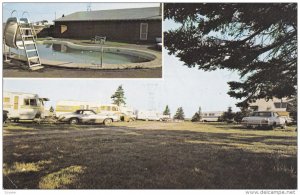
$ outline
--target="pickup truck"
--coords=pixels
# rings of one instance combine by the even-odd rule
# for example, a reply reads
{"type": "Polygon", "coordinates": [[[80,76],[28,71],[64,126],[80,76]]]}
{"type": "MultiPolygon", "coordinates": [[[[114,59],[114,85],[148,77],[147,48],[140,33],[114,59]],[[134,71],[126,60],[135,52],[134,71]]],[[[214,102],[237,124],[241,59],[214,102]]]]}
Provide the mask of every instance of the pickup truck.
{"type": "Polygon", "coordinates": [[[286,122],[285,118],[279,116],[276,112],[270,111],[256,111],[258,112],[254,112],[248,117],[244,117],[242,120],[242,124],[246,127],[248,128],[253,127],[265,127],[273,129],[276,127],[278,127],[285,128],[286,126],[287,120],[286,122]]]}

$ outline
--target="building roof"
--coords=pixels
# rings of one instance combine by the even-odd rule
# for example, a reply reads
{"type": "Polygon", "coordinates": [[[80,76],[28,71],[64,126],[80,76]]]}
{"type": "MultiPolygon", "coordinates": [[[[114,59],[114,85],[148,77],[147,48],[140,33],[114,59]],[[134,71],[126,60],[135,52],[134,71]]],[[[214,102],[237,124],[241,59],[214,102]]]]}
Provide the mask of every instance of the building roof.
{"type": "Polygon", "coordinates": [[[145,8],[140,8],[120,9],[108,10],[88,11],[76,12],[54,20],[54,22],[67,21],[103,21],[124,20],[161,20],[162,18],[160,12],[160,7],[147,7],[145,8]]]}

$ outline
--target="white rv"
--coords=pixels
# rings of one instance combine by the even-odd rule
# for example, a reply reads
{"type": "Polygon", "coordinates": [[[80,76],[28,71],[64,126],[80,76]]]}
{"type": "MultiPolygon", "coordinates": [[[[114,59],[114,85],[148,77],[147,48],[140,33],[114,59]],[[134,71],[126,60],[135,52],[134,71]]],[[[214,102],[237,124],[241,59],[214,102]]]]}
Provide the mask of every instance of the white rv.
{"type": "Polygon", "coordinates": [[[137,119],[140,120],[144,120],[149,121],[147,120],[151,121],[149,120],[156,121],[163,121],[165,117],[166,116],[161,113],[157,111],[138,111],[137,114],[137,119]]]}
{"type": "Polygon", "coordinates": [[[8,118],[12,120],[18,121],[19,120],[33,120],[37,118],[44,118],[44,102],[50,100],[47,98],[41,98],[36,94],[17,92],[5,92],[4,90],[3,97],[3,110],[8,111],[8,118]]]}
{"type": "Polygon", "coordinates": [[[82,109],[88,109],[93,110],[97,113],[101,112],[100,111],[100,107],[101,107],[100,103],[94,102],[83,101],[65,100],[61,100],[63,101],[58,101],[56,104],[55,113],[56,117],[58,117],[63,114],[74,112],[77,110],[82,109]]]}
{"type": "Polygon", "coordinates": [[[212,112],[203,112],[201,113],[201,117],[200,121],[205,122],[216,122],[220,119],[218,118],[221,117],[223,113],[224,112],[218,111],[214,111],[212,112]]]}

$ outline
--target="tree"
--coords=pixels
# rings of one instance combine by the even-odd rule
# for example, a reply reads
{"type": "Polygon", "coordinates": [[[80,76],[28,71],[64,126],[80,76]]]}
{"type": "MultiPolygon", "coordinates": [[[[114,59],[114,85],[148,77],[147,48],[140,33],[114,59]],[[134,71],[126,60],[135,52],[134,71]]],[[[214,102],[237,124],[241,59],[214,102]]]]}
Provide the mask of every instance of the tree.
{"type": "Polygon", "coordinates": [[[241,78],[239,82],[235,81],[228,82],[230,89],[228,93],[230,96],[242,100],[236,106],[243,107],[247,107],[249,102],[260,98],[270,99],[274,97],[281,98],[295,96],[297,92],[297,3],[217,3],[177,4],[168,3],[164,5],[164,18],[173,20],[182,25],[178,29],[166,31],[164,37],[164,45],[168,49],[169,53],[175,55],[189,67],[197,67],[202,70],[209,71],[220,69],[225,69],[238,72],[241,78]]]}
{"type": "Polygon", "coordinates": [[[290,114],[290,116],[293,120],[293,121],[297,123],[297,96],[294,97],[290,98],[292,99],[289,99],[287,106],[287,110],[290,114]]]}
{"type": "Polygon", "coordinates": [[[180,106],[177,110],[175,116],[174,114],[174,119],[180,120],[184,120],[185,115],[184,114],[183,108],[181,107],[180,106]]]}
{"type": "Polygon", "coordinates": [[[234,113],[232,112],[232,108],[230,107],[229,106],[227,111],[223,113],[222,118],[223,121],[229,122],[233,122],[234,117],[234,113]]]}
{"type": "Polygon", "coordinates": [[[201,120],[202,116],[202,114],[201,107],[199,107],[198,111],[194,114],[191,120],[193,122],[197,122],[201,120]]]}
{"type": "Polygon", "coordinates": [[[163,110],[163,115],[169,115],[170,116],[171,115],[170,110],[167,104],[164,111],[163,110]]]}
{"type": "Polygon", "coordinates": [[[202,110],[200,106],[199,107],[198,112],[199,118],[199,122],[202,118],[202,110]]]}
{"type": "Polygon", "coordinates": [[[126,99],[124,95],[124,91],[122,87],[122,85],[120,85],[117,89],[115,93],[111,96],[111,98],[113,102],[113,104],[115,104],[119,106],[121,105],[125,105],[126,103],[125,101],[126,99]]]}
{"type": "Polygon", "coordinates": [[[238,123],[242,122],[242,119],[245,117],[243,113],[241,112],[236,112],[234,115],[234,121],[236,121],[238,123]]]}
{"type": "Polygon", "coordinates": [[[54,112],[54,108],[51,106],[49,110],[49,111],[53,113],[54,112]]]}
{"type": "Polygon", "coordinates": [[[199,112],[196,112],[193,116],[191,120],[193,122],[199,122],[200,121],[200,117],[199,112]]]}

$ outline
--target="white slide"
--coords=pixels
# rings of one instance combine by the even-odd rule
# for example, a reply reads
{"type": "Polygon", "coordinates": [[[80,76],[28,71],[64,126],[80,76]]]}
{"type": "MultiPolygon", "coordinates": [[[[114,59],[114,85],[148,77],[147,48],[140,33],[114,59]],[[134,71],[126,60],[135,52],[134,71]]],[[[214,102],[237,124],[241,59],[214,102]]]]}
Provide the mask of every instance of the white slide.
{"type": "Polygon", "coordinates": [[[19,37],[18,30],[18,21],[16,17],[9,17],[6,23],[4,32],[5,42],[6,45],[12,48],[24,49],[23,45],[21,40],[18,40],[18,35],[19,37]]]}

